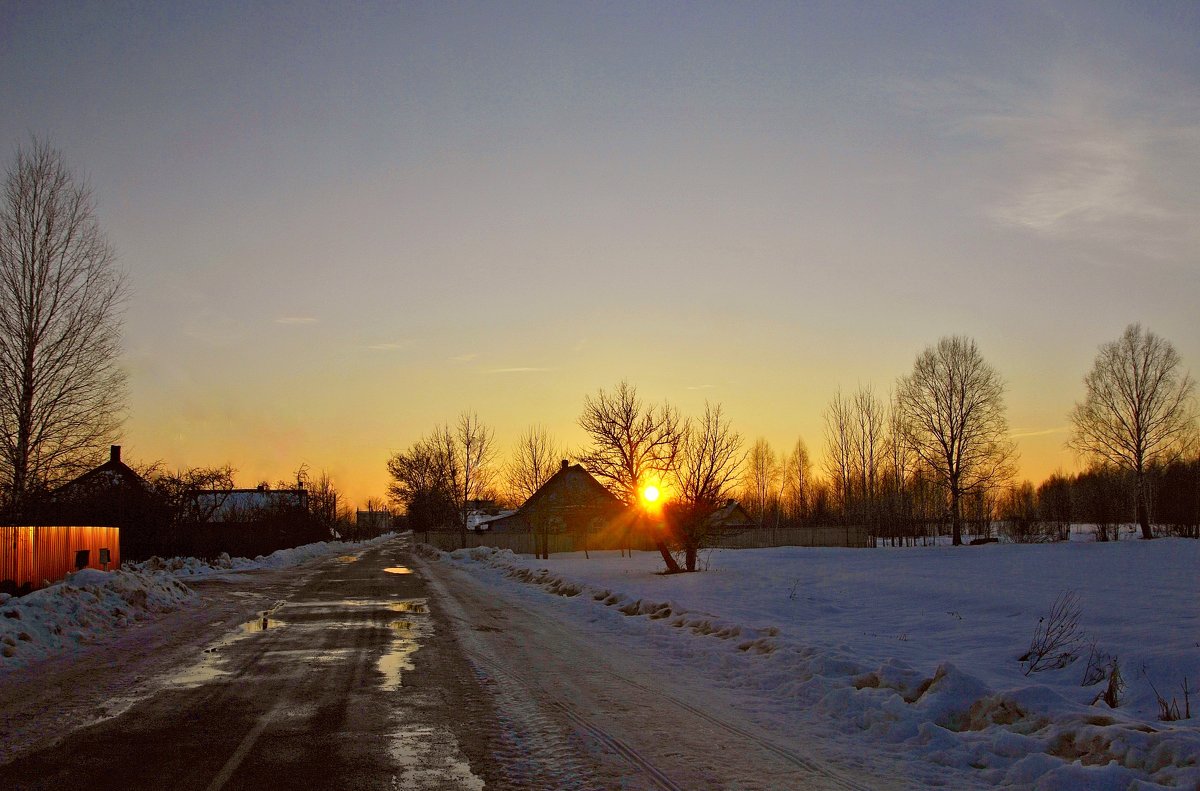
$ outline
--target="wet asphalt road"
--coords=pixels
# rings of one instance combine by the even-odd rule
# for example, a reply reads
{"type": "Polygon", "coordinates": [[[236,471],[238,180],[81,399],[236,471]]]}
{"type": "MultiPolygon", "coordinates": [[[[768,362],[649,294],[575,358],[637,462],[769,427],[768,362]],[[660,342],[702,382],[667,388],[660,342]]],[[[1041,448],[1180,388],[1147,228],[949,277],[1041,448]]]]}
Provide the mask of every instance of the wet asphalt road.
{"type": "Polygon", "coordinates": [[[488,717],[471,671],[428,609],[425,581],[410,571],[407,546],[399,539],[355,558],[332,559],[298,574],[296,587],[254,620],[197,647],[196,661],[154,681],[156,691],[118,716],[66,735],[60,742],[0,768],[0,787],[46,789],[83,784],[92,788],[153,789],[318,789],[477,788],[483,784],[469,772],[468,762],[478,771],[489,748],[478,721],[488,717]]]}

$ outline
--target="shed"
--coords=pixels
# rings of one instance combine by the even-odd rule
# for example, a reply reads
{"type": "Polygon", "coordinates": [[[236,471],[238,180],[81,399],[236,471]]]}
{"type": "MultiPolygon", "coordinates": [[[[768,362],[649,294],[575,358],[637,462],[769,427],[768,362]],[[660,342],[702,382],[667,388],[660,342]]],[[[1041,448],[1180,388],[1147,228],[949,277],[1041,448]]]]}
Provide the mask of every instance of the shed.
{"type": "Polygon", "coordinates": [[[45,583],[57,581],[73,571],[84,568],[106,570],[119,567],[121,560],[120,555],[119,528],[98,526],[0,526],[0,592],[25,593],[43,587],[45,583]]]}

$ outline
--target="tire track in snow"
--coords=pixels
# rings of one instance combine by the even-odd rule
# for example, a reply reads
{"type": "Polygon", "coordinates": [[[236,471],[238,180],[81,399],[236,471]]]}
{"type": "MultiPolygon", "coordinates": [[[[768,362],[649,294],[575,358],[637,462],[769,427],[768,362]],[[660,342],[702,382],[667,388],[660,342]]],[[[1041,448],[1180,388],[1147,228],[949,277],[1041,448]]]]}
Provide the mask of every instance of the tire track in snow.
{"type": "MultiPolygon", "coordinates": [[[[646,685],[610,668],[606,677],[629,686],[648,698],[656,698],[673,705],[731,736],[746,740],[795,768],[811,776],[811,780],[823,787],[842,789],[846,791],[875,791],[879,781],[863,782],[848,777],[816,759],[805,756],[770,739],[712,714],[656,687],[646,685]]],[[[645,774],[660,788],[679,788],[633,748],[576,714],[579,724],[645,774]]],[[[530,610],[524,610],[521,617],[535,620],[539,623],[538,631],[555,633],[566,636],[563,627],[544,615],[530,610]]],[[[477,654],[472,660],[486,663],[502,671],[509,677],[516,676],[510,669],[503,668],[477,654]]],[[[555,699],[551,704],[560,707],[570,716],[574,712],[570,705],[555,699]]],[[[546,696],[545,690],[526,681],[520,680],[526,687],[539,689],[546,696]]],[[[469,620],[461,619],[469,632],[470,626],[469,620]]]]}
{"type": "Polygon", "coordinates": [[[545,715],[535,701],[535,687],[498,663],[485,659],[486,649],[480,644],[458,602],[435,575],[427,573],[425,578],[438,595],[437,601],[449,618],[467,627],[456,631],[464,653],[472,664],[484,687],[488,688],[496,699],[496,707],[501,713],[502,726],[497,757],[512,788],[526,789],[539,788],[575,791],[604,791],[608,787],[594,778],[591,766],[581,758],[579,748],[564,734],[562,726],[545,715]]]}

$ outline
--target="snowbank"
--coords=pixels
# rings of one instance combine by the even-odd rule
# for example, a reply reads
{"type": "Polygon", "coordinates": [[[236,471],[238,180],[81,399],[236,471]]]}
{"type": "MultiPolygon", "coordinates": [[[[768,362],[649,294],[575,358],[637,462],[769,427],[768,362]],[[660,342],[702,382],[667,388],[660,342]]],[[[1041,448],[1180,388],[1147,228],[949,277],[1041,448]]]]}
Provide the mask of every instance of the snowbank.
{"type": "Polygon", "coordinates": [[[266,556],[260,555],[253,559],[241,557],[233,558],[223,552],[214,562],[190,557],[175,557],[167,559],[156,557],[137,563],[126,563],[124,567],[145,571],[164,571],[178,577],[203,577],[212,575],[261,569],[277,569],[291,567],[312,559],[340,553],[355,553],[363,551],[395,538],[397,534],[389,532],[370,540],[359,542],[332,541],[311,543],[298,547],[278,550],[266,556]]]}
{"type": "Polygon", "coordinates": [[[489,548],[456,551],[445,557],[496,586],[502,586],[536,606],[557,607],[618,638],[652,647],[661,662],[679,667],[680,674],[731,690],[761,724],[780,734],[820,733],[846,752],[882,751],[913,770],[911,781],[948,787],[990,785],[1054,788],[1198,787],[1200,773],[1200,695],[1191,694],[1193,719],[1164,723],[1152,685],[1184,709],[1181,685],[1186,675],[1193,692],[1200,684],[1200,612],[1194,593],[1200,541],[1163,539],[1131,542],[862,550],[787,548],[712,552],[707,573],[664,576],[656,553],[561,555],[540,561],[489,548]],[[1081,605],[1080,627],[1088,636],[1078,659],[1060,668],[1025,675],[1019,657],[1028,650],[1035,627],[1062,591],[1076,591],[1081,605]],[[1097,651],[1116,658],[1127,685],[1117,709],[1093,702],[1105,685],[1082,686],[1092,639],[1097,651]]]}
{"type": "Polygon", "coordinates": [[[19,598],[12,598],[0,593],[0,675],[24,667],[50,654],[68,651],[78,646],[98,642],[109,633],[158,614],[173,611],[192,602],[197,594],[169,574],[126,569],[106,572],[93,569],[85,569],[69,575],[62,581],[19,598]]]}

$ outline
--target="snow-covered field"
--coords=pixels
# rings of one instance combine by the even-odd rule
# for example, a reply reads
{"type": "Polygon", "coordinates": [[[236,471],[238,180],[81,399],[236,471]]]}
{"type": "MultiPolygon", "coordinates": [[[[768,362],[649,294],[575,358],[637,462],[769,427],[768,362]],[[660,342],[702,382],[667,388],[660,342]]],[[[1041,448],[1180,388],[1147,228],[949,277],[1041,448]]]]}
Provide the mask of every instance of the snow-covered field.
{"type": "Polygon", "coordinates": [[[100,643],[109,636],[135,623],[197,603],[198,596],[181,580],[265,569],[278,569],[297,565],[312,559],[345,553],[357,553],[395,536],[391,533],[363,543],[321,542],[279,551],[253,559],[221,557],[214,564],[193,558],[155,558],[107,572],[94,569],[81,570],[52,585],[16,599],[0,592],[0,675],[17,671],[49,656],[100,643]]]}
{"type": "Polygon", "coordinates": [[[1200,689],[1200,603],[1197,599],[1200,541],[1161,539],[1107,544],[1077,541],[1059,544],[859,550],[787,548],[711,552],[705,573],[665,576],[655,553],[562,555],[541,561],[483,547],[442,556],[534,607],[551,607],[587,624],[601,638],[651,651],[662,666],[674,668],[702,696],[706,687],[723,687],[756,722],[785,738],[817,729],[844,755],[871,753],[902,769],[909,784],[954,788],[987,785],[1103,789],[1200,787],[1200,695],[1190,694],[1193,719],[1161,722],[1155,691],[1184,709],[1183,682],[1200,689]],[[1027,674],[1021,661],[1037,626],[1063,591],[1078,595],[1083,641],[1078,659],[1061,668],[1027,674]],[[1126,687],[1115,710],[1095,700],[1106,684],[1082,685],[1093,640],[1097,653],[1116,658],[1126,687]]]}

